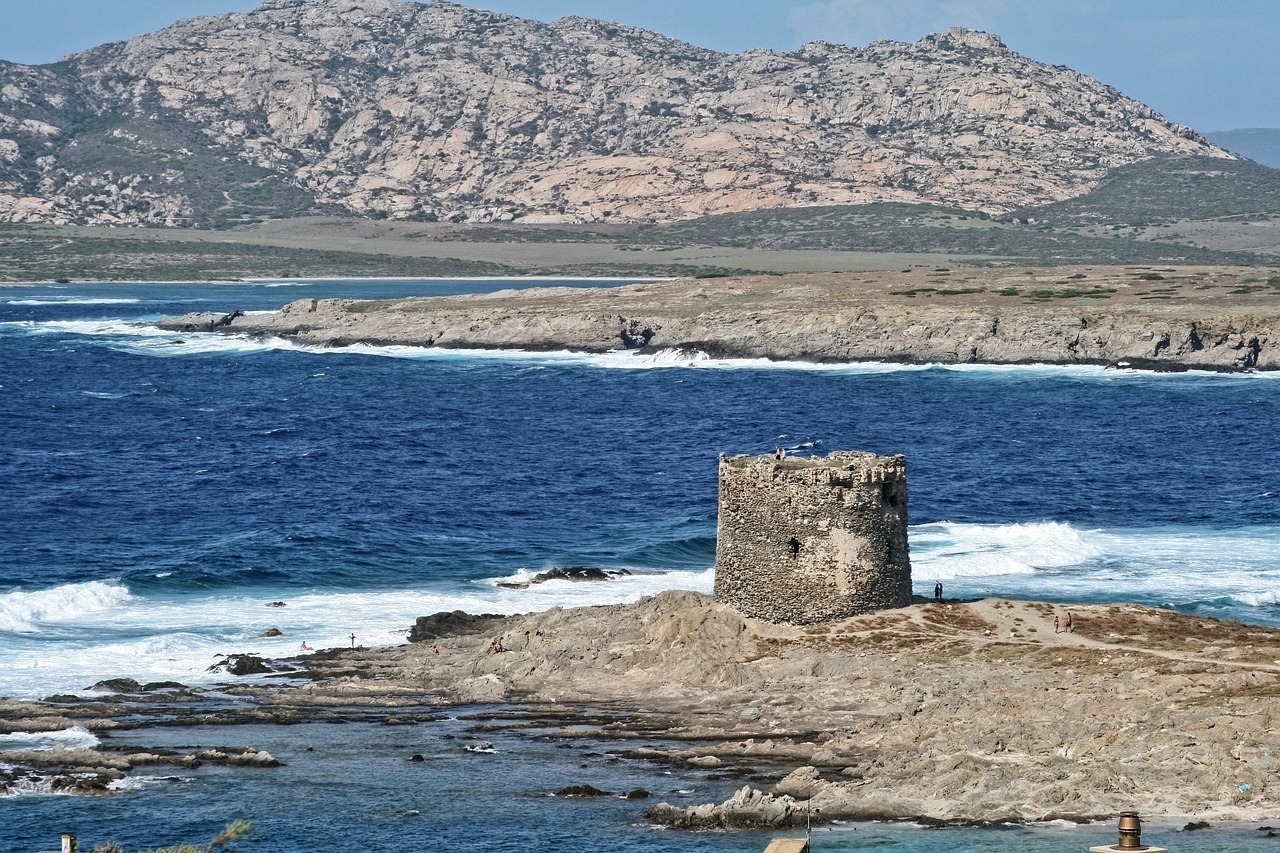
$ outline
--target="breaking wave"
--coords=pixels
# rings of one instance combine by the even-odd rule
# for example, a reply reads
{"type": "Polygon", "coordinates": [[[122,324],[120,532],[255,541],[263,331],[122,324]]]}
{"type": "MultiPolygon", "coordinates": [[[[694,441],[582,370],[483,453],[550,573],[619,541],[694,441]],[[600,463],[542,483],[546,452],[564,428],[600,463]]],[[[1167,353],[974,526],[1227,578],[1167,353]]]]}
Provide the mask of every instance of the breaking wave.
{"type": "Polygon", "coordinates": [[[105,611],[130,601],[133,597],[123,585],[113,581],[92,581],[58,586],[50,589],[31,591],[14,591],[0,595],[0,632],[27,633],[39,632],[42,624],[72,625],[87,616],[105,611]]]}
{"type": "Polygon", "coordinates": [[[1002,525],[962,524],[947,522],[939,522],[911,528],[913,575],[928,580],[962,577],[986,577],[1017,574],[1030,574],[1039,569],[1078,565],[1103,556],[1106,550],[1089,533],[1060,522],[1048,522],[1002,525]]]}

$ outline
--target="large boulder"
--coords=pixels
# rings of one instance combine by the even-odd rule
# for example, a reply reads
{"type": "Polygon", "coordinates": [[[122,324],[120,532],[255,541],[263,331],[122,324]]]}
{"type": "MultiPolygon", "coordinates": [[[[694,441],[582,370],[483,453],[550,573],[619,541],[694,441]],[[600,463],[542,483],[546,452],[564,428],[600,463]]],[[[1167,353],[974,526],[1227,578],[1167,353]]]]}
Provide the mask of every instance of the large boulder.
{"type": "Polygon", "coordinates": [[[209,673],[222,671],[231,675],[240,676],[270,673],[276,671],[266,659],[256,655],[248,654],[231,654],[208,668],[209,673]]]}
{"type": "Polygon", "coordinates": [[[228,313],[194,312],[177,317],[164,319],[153,324],[164,330],[182,332],[211,332],[230,325],[236,319],[243,316],[243,312],[237,310],[228,313]]]}
{"type": "Polygon", "coordinates": [[[427,616],[419,617],[408,633],[408,642],[423,642],[448,637],[488,633],[491,628],[507,618],[497,614],[469,614],[461,610],[443,611],[427,616]]]}

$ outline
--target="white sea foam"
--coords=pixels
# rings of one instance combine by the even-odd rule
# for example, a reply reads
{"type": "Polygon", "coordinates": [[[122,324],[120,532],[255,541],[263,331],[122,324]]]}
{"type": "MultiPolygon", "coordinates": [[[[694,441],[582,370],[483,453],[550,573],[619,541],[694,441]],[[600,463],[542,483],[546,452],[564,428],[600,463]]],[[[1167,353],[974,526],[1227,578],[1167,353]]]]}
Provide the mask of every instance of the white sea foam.
{"type": "Polygon", "coordinates": [[[25,299],[9,300],[4,304],[22,306],[47,306],[70,305],[113,305],[138,304],[142,300],[134,298],[113,298],[70,297],[61,299],[25,299]]]}
{"type": "Polygon", "coordinates": [[[132,596],[124,586],[112,581],[93,581],[64,585],[45,590],[27,591],[17,590],[0,595],[0,632],[33,633],[40,631],[42,625],[74,625],[86,617],[109,610],[131,600],[132,596]]]}
{"type": "Polygon", "coordinates": [[[138,791],[164,784],[176,778],[137,774],[110,781],[107,785],[108,789],[114,791],[138,791]]]}
{"type": "MultiPolygon", "coordinates": [[[[79,608],[77,617],[59,625],[30,618],[24,625],[36,636],[0,645],[0,696],[40,697],[54,693],[77,693],[106,678],[129,677],[142,682],[172,680],[194,685],[226,680],[225,674],[206,671],[222,655],[245,652],[280,658],[299,653],[302,641],[314,648],[349,646],[352,632],[362,646],[398,644],[418,616],[451,610],[511,614],[543,610],[558,606],[582,606],[628,602],[672,588],[710,592],[714,577],[709,570],[701,572],[674,571],[666,574],[636,574],[605,582],[550,581],[524,589],[503,589],[493,579],[438,588],[366,592],[319,592],[296,596],[263,589],[261,595],[212,596],[167,601],[119,594],[109,607],[79,608]],[[261,636],[272,627],[284,632],[279,638],[261,636]],[[286,607],[266,608],[266,602],[284,599],[286,607]],[[36,653],[56,643],[57,654],[36,653]]],[[[65,587],[22,596],[66,599],[65,587]]]]}
{"type": "Polygon", "coordinates": [[[101,742],[93,733],[80,726],[74,726],[66,729],[46,732],[16,732],[0,735],[0,751],[19,750],[48,750],[57,747],[68,749],[95,748],[101,742]]]}
{"type": "MultiPolygon", "coordinates": [[[[293,594],[268,587],[225,594],[160,600],[134,595],[118,583],[94,582],[0,594],[0,630],[8,632],[0,646],[0,695],[32,697],[83,691],[104,678],[131,677],[141,682],[172,680],[194,685],[226,680],[226,675],[206,671],[221,655],[250,652],[278,658],[299,653],[302,641],[315,648],[348,646],[352,632],[363,646],[398,644],[418,616],[450,610],[511,614],[552,608],[628,602],[669,589],[713,590],[713,570],[633,574],[605,582],[550,581],[518,590],[497,584],[528,582],[543,565],[469,583],[443,582],[417,589],[293,594]],[[284,636],[262,637],[269,628],[278,628],[284,636]],[[287,602],[285,608],[264,607],[275,599],[287,602]]],[[[936,581],[944,581],[948,596],[999,595],[1065,601],[1132,600],[1177,606],[1209,602],[1215,607],[1258,608],[1261,621],[1279,622],[1280,616],[1267,616],[1280,602],[1280,528],[1207,529],[1194,527],[1081,529],[1065,523],[987,524],[939,522],[912,527],[910,534],[915,579],[926,594],[936,581]]]]}
{"type": "Polygon", "coordinates": [[[1038,569],[1074,566],[1105,555],[1105,549],[1092,539],[1092,534],[1058,522],[1000,525],[963,524],[939,522],[915,527],[910,530],[913,571],[915,579],[932,581],[946,578],[995,576],[1033,573],[1038,569]]]}
{"type": "MultiPolygon", "coordinates": [[[[212,353],[242,354],[271,351],[294,351],[315,354],[354,354],[393,358],[452,361],[466,360],[520,363],[533,366],[578,365],[607,369],[643,370],[685,368],[724,370],[800,371],[839,375],[867,375],[920,372],[1001,375],[1018,378],[1063,377],[1095,381],[1184,381],[1190,379],[1218,381],[1280,377],[1277,373],[1223,374],[1200,371],[1164,373],[1089,365],[1033,364],[1006,365],[984,364],[903,364],[882,362],[828,363],[771,360],[764,358],[719,358],[697,350],[669,349],[651,353],[621,350],[602,353],[448,348],[400,345],[355,344],[343,347],[304,345],[276,337],[256,337],[205,332],[179,333],[162,330],[137,319],[105,319],[60,321],[9,321],[0,326],[17,327],[32,333],[60,333],[112,338],[109,345],[141,354],[164,356],[198,355],[212,353]]],[[[272,311],[252,311],[248,314],[268,314],[272,311]]],[[[279,286],[299,286],[291,281],[279,286]]]]}
{"type": "MultiPolygon", "coordinates": [[[[0,793],[0,797],[14,797],[34,795],[51,795],[60,793],[64,796],[71,796],[70,792],[66,788],[61,792],[54,791],[52,786],[53,778],[45,777],[39,777],[34,779],[30,778],[19,779],[7,784],[7,793],[0,793]]],[[[12,769],[12,765],[0,765],[0,767],[7,767],[12,769]]]]}
{"type": "MultiPolygon", "coordinates": [[[[958,595],[995,595],[1077,601],[1130,600],[1176,607],[1230,601],[1244,607],[1273,608],[1280,603],[1280,528],[1265,526],[1236,529],[1185,527],[1082,529],[1056,522],[1009,525],[954,524],[945,522],[912,527],[910,535],[914,579],[925,594],[935,582],[946,581],[946,590],[958,595]]],[[[1280,617],[1259,612],[1257,618],[1274,624],[1280,617]]]]}
{"type": "Polygon", "coordinates": [[[169,332],[131,320],[114,318],[85,320],[33,321],[5,321],[0,326],[19,329],[32,334],[58,334],[79,335],[92,337],[115,336],[125,339],[142,338],[177,338],[176,333],[169,332]]]}
{"type": "Polygon", "coordinates": [[[1262,607],[1280,604],[1280,589],[1273,588],[1262,592],[1237,592],[1229,597],[1243,604],[1254,607],[1262,607]]]}

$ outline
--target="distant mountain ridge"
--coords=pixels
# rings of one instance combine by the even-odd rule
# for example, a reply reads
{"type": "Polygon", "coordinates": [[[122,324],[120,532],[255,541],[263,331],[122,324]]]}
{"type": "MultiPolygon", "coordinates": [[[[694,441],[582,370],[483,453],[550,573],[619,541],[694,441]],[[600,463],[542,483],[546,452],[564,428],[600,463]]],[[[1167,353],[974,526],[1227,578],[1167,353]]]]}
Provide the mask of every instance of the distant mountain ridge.
{"type": "Polygon", "coordinates": [[[46,67],[0,63],[0,221],[211,226],[325,210],[370,217],[460,221],[587,222],[673,221],[710,214],[783,207],[900,202],[1000,213],[1075,197],[1091,189],[1115,167],[1159,155],[1231,156],[1200,136],[1090,77],[1015,54],[992,35],[958,28],[911,43],[879,42],[860,48],[814,42],[786,55],[764,49],[725,55],[636,28],[573,17],[546,24],[436,0],[428,5],[392,0],[269,0],[253,12],[187,20],[155,33],[101,46],[46,67]]]}
{"type": "Polygon", "coordinates": [[[1213,132],[1204,134],[1205,138],[1224,149],[1243,156],[1268,167],[1280,169],[1280,128],[1248,128],[1213,132]]]}

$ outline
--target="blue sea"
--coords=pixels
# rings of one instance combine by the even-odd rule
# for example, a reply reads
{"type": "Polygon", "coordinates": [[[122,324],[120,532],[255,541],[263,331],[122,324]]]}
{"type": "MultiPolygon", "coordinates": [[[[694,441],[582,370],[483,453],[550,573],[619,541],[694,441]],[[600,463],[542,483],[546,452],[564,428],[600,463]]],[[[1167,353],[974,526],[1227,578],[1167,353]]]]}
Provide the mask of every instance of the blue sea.
{"type": "MultiPolygon", "coordinates": [[[[449,294],[588,282],[432,281],[290,281],[235,284],[46,284],[0,291],[0,696],[28,698],[81,691],[107,676],[211,684],[214,654],[293,655],[302,640],[315,647],[397,644],[417,616],[441,610],[508,612],[633,600],[669,588],[712,590],[718,453],[862,449],[908,457],[912,564],[917,593],[943,582],[948,596],[996,595],[1064,602],[1129,601],[1280,626],[1280,375],[1154,374],[1101,368],[778,364],[681,354],[480,352],[401,347],[312,348],[276,340],[162,332],[147,323],[185,311],[273,310],[294,299],[449,294]],[[612,584],[548,583],[522,591],[497,585],[568,565],[631,570],[612,584]]],[[[360,724],[130,732],[112,743],[199,745],[251,743],[287,760],[279,771],[203,770],[138,777],[113,798],[69,798],[36,791],[0,800],[0,852],[54,849],[62,832],[139,846],[208,839],[233,817],[253,819],[261,833],[245,851],[376,850],[545,851],[581,848],[655,852],[763,850],[769,836],[752,832],[681,834],[644,825],[645,800],[559,801],[547,793],[580,782],[619,792],[641,786],[674,803],[724,799],[739,784],[710,774],[583,756],[591,748],[513,732],[495,734],[495,755],[462,750],[469,723],[456,718],[405,729],[360,724]]],[[[1015,844],[1062,852],[1114,841],[1112,826],[929,830],[896,824],[822,827],[814,849],[986,850],[1015,844]]],[[[1143,838],[1175,849],[1248,850],[1265,845],[1252,825],[1179,836],[1170,824],[1143,838]]],[[[36,745],[92,743],[94,735],[71,729],[36,745]]],[[[34,742],[9,736],[0,750],[34,742]]]]}

